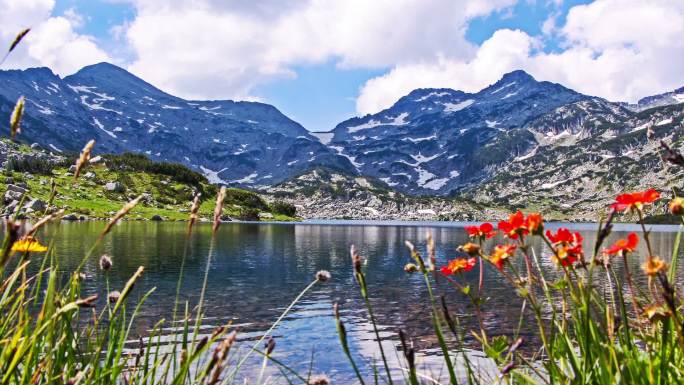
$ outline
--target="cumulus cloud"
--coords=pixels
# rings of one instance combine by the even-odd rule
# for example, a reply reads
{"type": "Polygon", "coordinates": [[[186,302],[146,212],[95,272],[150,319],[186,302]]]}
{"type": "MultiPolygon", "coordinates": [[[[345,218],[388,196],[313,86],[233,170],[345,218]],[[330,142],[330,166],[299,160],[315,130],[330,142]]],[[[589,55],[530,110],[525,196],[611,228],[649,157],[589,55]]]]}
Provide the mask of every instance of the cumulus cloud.
{"type": "Polygon", "coordinates": [[[171,6],[167,0],[129,0],[136,8],[136,18],[127,26],[126,37],[137,57],[130,67],[132,71],[167,90],[188,97],[207,98],[246,97],[256,85],[278,78],[297,76],[292,69],[295,65],[320,63],[333,60],[342,68],[384,68],[418,62],[471,56],[477,48],[464,38],[469,19],[511,6],[517,0],[345,0],[312,0],[244,2],[237,1],[195,0],[171,6]]]}
{"type": "Polygon", "coordinates": [[[521,31],[499,30],[479,47],[473,57],[466,59],[440,59],[429,62],[395,66],[390,72],[365,83],[357,100],[357,111],[362,114],[376,112],[390,106],[400,97],[416,88],[427,87],[449,87],[466,91],[476,91],[495,81],[505,72],[522,68],[539,79],[557,82],[584,93],[613,100],[634,102],[641,97],[667,91],[684,85],[684,38],[684,3],[665,0],[597,0],[592,3],[571,8],[563,26],[551,25],[556,21],[548,21],[545,31],[554,33],[561,42],[561,51],[549,53],[539,49],[542,41],[521,31]]]}
{"type": "Polygon", "coordinates": [[[4,66],[8,68],[22,68],[34,66],[47,66],[57,73],[64,75],[71,74],[85,65],[101,61],[108,61],[112,59],[99,47],[93,37],[77,33],[75,30],[83,20],[72,8],[62,16],[50,16],[55,5],[53,0],[0,0],[0,7],[3,11],[0,15],[0,40],[8,46],[20,30],[31,26],[32,30],[12,54],[4,66]]]}

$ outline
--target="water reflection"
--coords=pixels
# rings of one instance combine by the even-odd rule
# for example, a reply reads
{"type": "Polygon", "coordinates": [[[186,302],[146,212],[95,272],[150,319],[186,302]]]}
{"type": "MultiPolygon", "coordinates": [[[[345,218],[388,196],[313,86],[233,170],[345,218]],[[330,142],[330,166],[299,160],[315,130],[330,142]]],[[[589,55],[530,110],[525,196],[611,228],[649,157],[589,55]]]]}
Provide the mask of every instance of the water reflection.
{"type": "MultiPolygon", "coordinates": [[[[291,301],[313,278],[316,271],[326,269],[332,273],[333,280],[315,287],[274,332],[277,339],[275,357],[301,372],[307,373],[312,358],[315,373],[326,373],[338,383],[353,382],[353,374],[339,345],[332,315],[332,304],[338,301],[351,338],[351,348],[367,375],[371,374],[373,360],[378,359],[378,349],[351,271],[348,247],[353,243],[366,259],[367,278],[386,350],[393,369],[400,370],[398,328],[403,328],[415,340],[420,365],[427,374],[439,377],[444,374],[429,320],[429,306],[421,276],[404,274],[402,267],[410,260],[404,241],[410,240],[422,248],[426,233],[431,232],[436,244],[440,264],[456,255],[455,248],[468,239],[462,227],[433,223],[389,226],[373,223],[367,225],[226,223],[220,228],[209,268],[205,307],[209,326],[201,333],[211,333],[210,327],[231,322],[241,328],[240,341],[255,340],[263,333],[291,301]]],[[[170,320],[178,277],[183,264],[185,223],[125,222],[115,228],[95,254],[107,253],[113,257],[114,266],[107,276],[111,287],[119,289],[140,265],[146,266],[145,274],[136,286],[135,297],[153,288],[157,289],[144,307],[133,334],[144,336],[160,319],[170,320]]],[[[485,273],[485,288],[489,299],[483,312],[484,321],[491,334],[513,335],[518,327],[522,303],[499,274],[488,266],[485,273]]],[[[60,267],[65,273],[77,266],[105,224],[96,222],[55,224],[45,230],[44,239],[53,239],[60,267]]],[[[180,298],[193,306],[198,301],[210,246],[210,226],[198,225],[188,244],[180,298]]],[[[446,296],[451,310],[458,314],[463,327],[474,328],[478,325],[468,301],[445,284],[436,291],[446,296]]],[[[86,264],[86,292],[104,294],[105,278],[94,258],[86,264]]],[[[655,253],[668,258],[674,243],[672,228],[660,227],[651,235],[655,253]]],[[[537,241],[533,247],[542,268],[550,277],[557,273],[546,246],[537,241]]],[[[596,226],[579,226],[585,238],[585,248],[590,251],[595,239],[593,232],[596,226]]],[[[535,339],[532,318],[522,324],[521,334],[535,339]]],[[[458,278],[474,287],[477,282],[477,270],[458,278]]],[[[490,364],[476,352],[468,352],[484,369],[490,364]]],[[[639,255],[630,259],[630,267],[636,272],[641,262],[639,255]]],[[[608,241],[627,235],[626,231],[617,231],[608,241]]],[[[467,333],[466,343],[477,346],[467,333]]],[[[252,365],[260,365],[260,359],[255,356],[252,365]]],[[[167,333],[174,333],[169,321],[167,333]]],[[[639,254],[646,255],[641,243],[639,254]]],[[[493,238],[492,244],[503,240],[493,238]]],[[[619,273],[622,264],[616,264],[619,273]]]]}

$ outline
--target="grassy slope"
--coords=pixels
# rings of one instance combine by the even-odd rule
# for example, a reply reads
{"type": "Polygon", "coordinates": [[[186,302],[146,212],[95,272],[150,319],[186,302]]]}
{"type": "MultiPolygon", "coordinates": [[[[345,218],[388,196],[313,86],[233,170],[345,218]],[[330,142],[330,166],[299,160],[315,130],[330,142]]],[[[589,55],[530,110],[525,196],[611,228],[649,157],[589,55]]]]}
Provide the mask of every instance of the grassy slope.
{"type": "MultiPolygon", "coordinates": [[[[148,219],[157,214],[168,220],[184,220],[188,218],[190,203],[193,197],[192,188],[186,184],[175,182],[168,176],[139,172],[116,172],[108,169],[103,165],[89,165],[76,182],[65,167],[56,169],[53,176],[57,185],[57,195],[53,203],[58,207],[66,209],[67,213],[81,214],[93,218],[108,218],[132,198],[144,193],[151,194],[153,200],[151,204],[139,204],[128,217],[148,219]],[[117,180],[125,186],[125,192],[117,193],[105,191],[104,184],[117,180]],[[83,174],[89,171],[95,172],[96,176],[90,180],[83,178],[83,174]]],[[[224,214],[234,218],[238,217],[243,209],[258,209],[262,212],[270,212],[269,208],[247,202],[240,197],[257,195],[243,190],[230,189],[225,203],[224,214]]],[[[25,182],[29,187],[29,197],[47,201],[50,193],[50,176],[35,175],[31,178],[22,173],[15,173],[11,175],[15,182],[25,182]]],[[[200,210],[200,218],[212,218],[216,188],[207,184],[202,184],[202,188],[205,192],[200,210]]],[[[296,219],[273,212],[274,220],[285,221],[296,219]]],[[[5,176],[0,176],[0,194],[4,194],[6,189],[5,176]]]]}

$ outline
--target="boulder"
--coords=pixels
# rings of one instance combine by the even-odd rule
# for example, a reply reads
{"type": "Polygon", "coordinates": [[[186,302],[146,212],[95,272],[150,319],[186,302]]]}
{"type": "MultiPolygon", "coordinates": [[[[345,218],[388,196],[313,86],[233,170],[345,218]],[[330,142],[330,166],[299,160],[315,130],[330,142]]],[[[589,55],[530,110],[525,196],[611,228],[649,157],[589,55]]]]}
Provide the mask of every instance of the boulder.
{"type": "Polygon", "coordinates": [[[97,156],[93,157],[88,161],[92,164],[100,163],[102,161],[102,157],[100,156],[97,156]]]}
{"type": "Polygon", "coordinates": [[[40,145],[37,143],[32,143],[30,146],[31,149],[40,149],[40,145]]]}
{"type": "Polygon", "coordinates": [[[15,184],[8,184],[7,187],[7,191],[17,192],[21,194],[23,194],[27,192],[27,188],[25,184],[23,184],[23,186],[19,183],[15,184]]]}
{"type": "Polygon", "coordinates": [[[163,217],[157,214],[153,215],[150,219],[152,221],[162,221],[164,220],[163,217]]]}
{"type": "Polygon", "coordinates": [[[70,221],[74,221],[78,220],[78,216],[74,214],[68,214],[64,216],[63,215],[62,220],[70,221]]]}
{"type": "Polygon", "coordinates": [[[85,179],[92,179],[96,177],[94,176],[96,176],[94,172],[88,171],[90,172],[87,172],[84,176],[85,179]]]}
{"type": "Polygon", "coordinates": [[[15,191],[7,190],[2,200],[6,203],[10,202],[14,200],[19,200],[22,198],[23,194],[19,192],[15,191]]]}
{"type": "Polygon", "coordinates": [[[274,215],[270,213],[266,212],[261,212],[258,214],[260,219],[273,219],[274,217],[274,215]]]}
{"type": "Polygon", "coordinates": [[[122,192],[125,190],[124,189],[123,185],[119,182],[108,182],[104,187],[106,191],[115,192],[122,192]]]}
{"type": "Polygon", "coordinates": [[[75,173],[77,169],[76,165],[71,165],[68,170],[69,173],[74,174],[75,174],[75,173]]]}
{"type": "Polygon", "coordinates": [[[39,199],[33,199],[27,203],[24,207],[27,211],[34,212],[40,212],[45,210],[47,206],[45,202],[39,199]]]}
{"type": "Polygon", "coordinates": [[[9,185],[9,184],[13,184],[14,182],[14,178],[10,177],[6,177],[5,179],[5,183],[9,185]]]}
{"type": "Polygon", "coordinates": [[[17,200],[13,200],[5,206],[4,211],[5,214],[10,214],[14,213],[17,208],[19,204],[19,201],[17,200]]]}

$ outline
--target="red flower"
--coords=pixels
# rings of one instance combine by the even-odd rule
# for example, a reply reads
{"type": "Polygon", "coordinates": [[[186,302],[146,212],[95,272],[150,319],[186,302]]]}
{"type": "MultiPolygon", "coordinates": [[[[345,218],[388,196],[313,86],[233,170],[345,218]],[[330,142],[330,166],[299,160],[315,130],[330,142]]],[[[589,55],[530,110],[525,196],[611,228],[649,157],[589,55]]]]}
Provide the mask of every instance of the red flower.
{"type": "Polygon", "coordinates": [[[620,239],[613,244],[610,248],[604,250],[603,253],[609,255],[617,254],[622,255],[627,252],[631,252],[635,251],[639,241],[638,235],[635,233],[630,233],[626,239],[620,239]]]}
{"type": "Polygon", "coordinates": [[[516,245],[512,244],[507,245],[497,245],[493,253],[489,258],[490,262],[494,264],[498,268],[496,269],[502,270],[505,263],[508,259],[514,255],[516,249],[516,245]]]}
{"type": "Polygon", "coordinates": [[[554,250],[554,254],[552,257],[555,262],[563,266],[568,266],[583,258],[583,248],[582,244],[583,238],[579,232],[571,233],[567,228],[560,228],[554,235],[550,230],[545,233],[553,245],[554,250]]]}
{"type": "Polygon", "coordinates": [[[622,194],[616,197],[616,201],[611,206],[612,210],[620,211],[635,210],[633,209],[641,210],[645,204],[649,204],[654,202],[660,198],[660,193],[654,189],[648,189],[646,191],[622,194]]]}
{"type": "Polygon", "coordinates": [[[465,230],[471,238],[479,238],[483,240],[491,238],[496,235],[496,231],[491,223],[484,223],[479,226],[465,226],[465,230]]]}
{"type": "Polygon", "coordinates": [[[528,231],[533,234],[538,234],[538,235],[542,234],[543,230],[543,219],[540,213],[530,213],[525,220],[528,231]]]}
{"type": "Polygon", "coordinates": [[[508,221],[500,221],[498,224],[498,229],[502,231],[506,236],[512,239],[517,239],[521,236],[527,235],[529,231],[527,227],[526,219],[521,211],[517,211],[516,213],[510,215],[508,221]]]}
{"type": "Polygon", "coordinates": [[[450,261],[447,266],[443,266],[441,269],[441,272],[446,275],[459,274],[463,272],[467,272],[473,269],[476,264],[476,258],[457,258],[450,261]]]}

